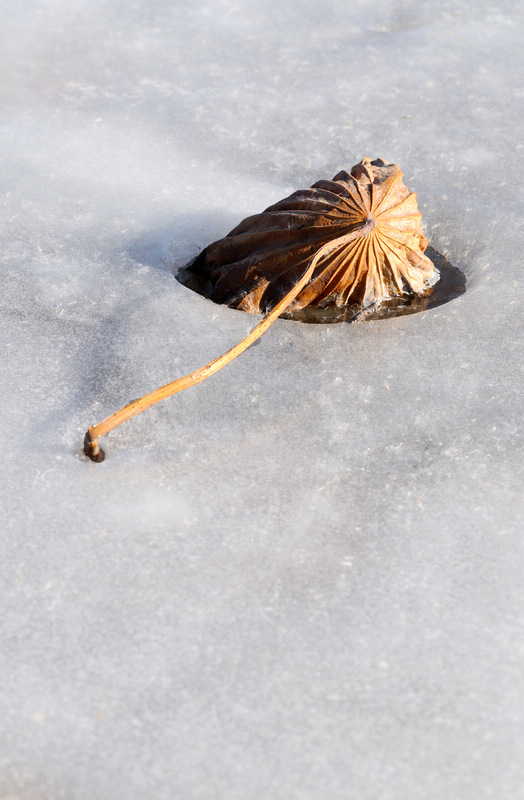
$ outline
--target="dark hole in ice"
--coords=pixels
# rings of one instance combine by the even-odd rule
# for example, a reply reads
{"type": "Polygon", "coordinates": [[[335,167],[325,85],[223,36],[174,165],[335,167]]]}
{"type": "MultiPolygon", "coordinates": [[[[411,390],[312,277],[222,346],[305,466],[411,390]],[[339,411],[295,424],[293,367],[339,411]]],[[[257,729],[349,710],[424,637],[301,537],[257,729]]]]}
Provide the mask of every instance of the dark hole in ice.
{"type": "MultiPolygon", "coordinates": [[[[440,278],[428,295],[408,295],[384,301],[377,307],[366,310],[354,305],[343,307],[330,306],[320,307],[307,307],[298,311],[282,313],[281,318],[315,324],[329,324],[355,321],[356,316],[364,320],[375,320],[416,313],[443,305],[465,293],[466,289],[466,278],[463,272],[432,247],[428,247],[424,253],[434,263],[440,274],[440,278]]],[[[211,294],[211,282],[201,278],[185,266],[176,272],[175,276],[177,280],[188,288],[205,297],[209,298],[211,294]]]]}

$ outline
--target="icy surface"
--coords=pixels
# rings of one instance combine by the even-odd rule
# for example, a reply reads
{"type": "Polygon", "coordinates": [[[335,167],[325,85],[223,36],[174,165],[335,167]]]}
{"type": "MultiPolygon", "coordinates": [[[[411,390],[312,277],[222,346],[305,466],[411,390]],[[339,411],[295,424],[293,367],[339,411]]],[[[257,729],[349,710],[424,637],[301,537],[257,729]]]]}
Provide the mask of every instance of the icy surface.
{"type": "Polygon", "coordinates": [[[524,12],[521,2],[452,1],[150,0],[22,0],[3,4],[0,37],[2,276],[2,522],[0,648],[0,797],[17,799],[299,800],[513,800],[524,796],[523,379],[524,126],[522,85],[524,12]],[[417,191],[430,243],[468,275],[467,294],[431,312],[356,325],[313,326],[279,320],[256,346],[208,382],[167,401],[108,435],[103,465],[85,461],[80,450],[85,429],[132,399],[222,353],[246,334],[257,318],[212,304],[175,281],[171,272],[240,221],[296,189],[350,167],[365,155],[399,162],[409,188],[417,191]]]}

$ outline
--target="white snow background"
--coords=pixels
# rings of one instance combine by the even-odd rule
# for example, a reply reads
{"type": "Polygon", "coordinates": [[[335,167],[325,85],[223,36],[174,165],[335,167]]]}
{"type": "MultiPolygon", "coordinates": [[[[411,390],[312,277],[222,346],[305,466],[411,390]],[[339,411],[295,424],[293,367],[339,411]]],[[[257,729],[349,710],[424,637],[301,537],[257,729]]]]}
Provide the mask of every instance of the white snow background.
{"type": "Polygon", "coordinates": [[[0,797],[12,800],[235,800],[514,800],[524,797],[523,367],[524,5],[517,0],[351,0],[106,0],[4,0],[0,5],[2,456],[1,460],[0,797]],[[467,293],[441,308],[397,319],[325,326],[278,320],[257,345],[204,384],[170,399],[104,437],[104,464],[89,463],[81,453],[84,430],[127,402],[226,351],[253,327],[258,318],[213,304],[175,281],[175,270],[243,219],[298,189],[350,167],[366,155],[397,162],[418,198],[430,244],[467,274],[467,293]]]}

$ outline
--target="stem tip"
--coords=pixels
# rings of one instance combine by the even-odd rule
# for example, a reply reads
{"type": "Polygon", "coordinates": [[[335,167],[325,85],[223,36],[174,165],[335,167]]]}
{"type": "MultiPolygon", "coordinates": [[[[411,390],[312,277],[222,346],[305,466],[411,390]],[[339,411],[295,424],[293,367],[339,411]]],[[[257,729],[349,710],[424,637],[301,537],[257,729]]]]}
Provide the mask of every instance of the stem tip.
{"type": "Polygon", "coordinates": [[[94,462],[99,463],[105,459],[105,453],[103,449],[99,447],[98,441],[95,437],[93,440],[89,429],[85,434],[83,452],[88,458],[94,462]]]}

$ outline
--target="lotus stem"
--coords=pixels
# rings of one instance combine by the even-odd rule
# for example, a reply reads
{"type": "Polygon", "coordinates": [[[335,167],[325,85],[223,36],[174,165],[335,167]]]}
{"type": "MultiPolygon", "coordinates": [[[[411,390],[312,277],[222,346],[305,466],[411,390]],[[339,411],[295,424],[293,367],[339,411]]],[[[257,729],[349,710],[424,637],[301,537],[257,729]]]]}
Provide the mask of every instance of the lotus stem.
{"type": "Polygon", "coordinates": [[[245,338],[228,351],[204,366],[153,391],[130,403],[87,430],[84,440],[84,453],[94,462],[104,461],[105,454],[98,441],[101,436],[105,435],[121,424],[149,408],[153,405],[171,396],[203,381],[221,369],[241,354],[263,335],[272,324],[291,304],[311,278],[320,261],[341,244],[366,233],[374,228],[371,220],[365,220],[361,229],[352,232],[329,242],[319,249],[309,263],[302,277],[293,287],[253,329],[245,338]]]}

